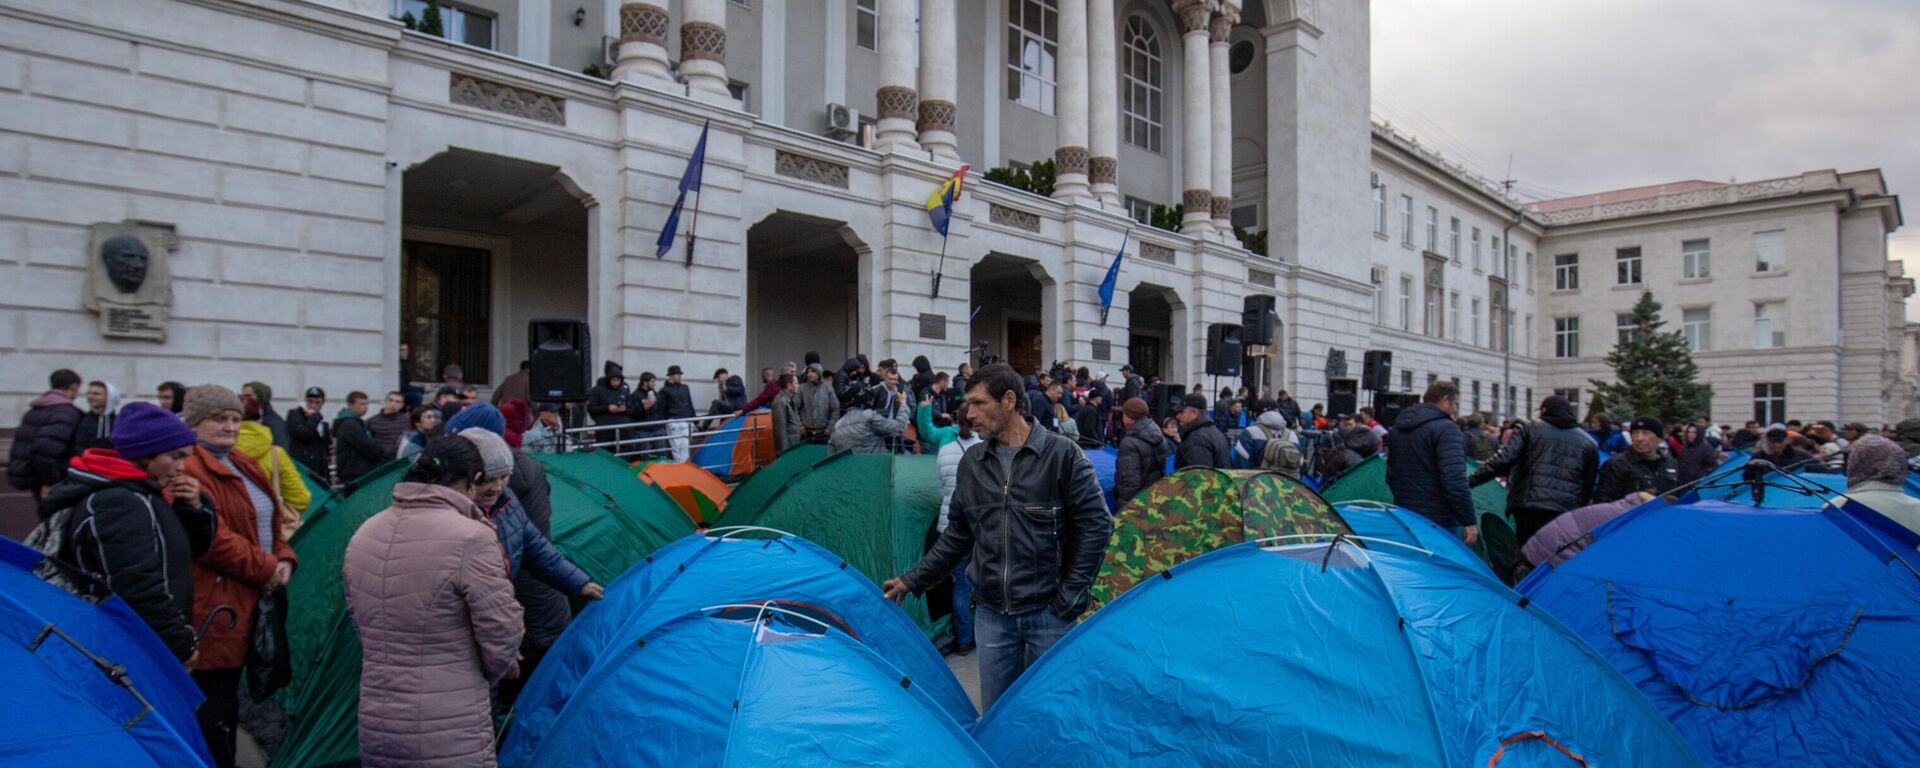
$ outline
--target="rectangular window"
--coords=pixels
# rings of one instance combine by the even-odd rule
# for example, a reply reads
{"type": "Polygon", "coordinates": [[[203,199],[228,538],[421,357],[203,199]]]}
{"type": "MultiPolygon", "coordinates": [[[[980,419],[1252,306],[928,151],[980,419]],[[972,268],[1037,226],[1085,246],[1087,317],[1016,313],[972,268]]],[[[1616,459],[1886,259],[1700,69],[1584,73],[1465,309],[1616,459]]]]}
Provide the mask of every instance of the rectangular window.
{"type": "Polygon", "coordinates": [[[1386,307],[1386,298],[1384,283],[1386,271],[1381,267],[1373,267],[1370,276],[1372,288],[1372,320],[1375,325],[1383,324],[1386,307]]]}
{"type": "Polygon", "coordinates": [[[1532,331],[1534,320],[1534,315],[1528,313],[1525,317],[1525,322],[1522,326],[1523,338],[1522,354],[1529,356],[1535,355],[1532,343],[1532,331]]]}
{"type": "Polygon", "coordinates": [[[1442,320],[1444,289],[1444,261],[1436,260],[1429,260],[1426,266],[1423,296],[1424,302],[1424,330],[1427,335],[1437,337],[1443,336],[1442,320]]]}
{"type": "Polygon", "coordinates": [[[1454,264],[1459,264],[1461,260],[1461,221],[1457,218],[1451,218],[1449,228],[1449,257],[1454,264]]]}
{"type": "Polygon", "coordinates": [[[1642,266],[1641,249],[1637,247],[1616,249],[1616,285],[1638,285],[1642,283],[1642,266]]]}
{"type": "Polygon", "coordinates": [[[1554,256],[1554,291],[1577,291],[1579,287],[1579,274],[1578,253],[1560,254],[1554,256]]]}
{"type": "Polygon", "coordinates": [[[1490,287],[1489,303],[1490,309],[1489,321],[1491,325],[1489,334],[1491,343],[1489,348],[1494,351],[1507,351],[1510,344],[1511,322],[1510,314],[1511,310],[1506,286],[1496,283],[1490,287]]]}
{"type": "Polygon", "coordinates": [[[1471,407],[1474,412],[1479,412],[1481,408],[1481,382],[1477,380],[1471,382],[1471,407]]]}
{"type": "Polygon", "coordinates": [[[1055,111],[1056,64],[1058,41],[1058,14],[1056,0],[1008,0],[1007,99],[1050,115],[1055,111]]]}
{"type": "Polygon", "coordinates": [[[1426,226],[1426,251],[1438,252],[1439,248],[1438,239],[1438,227],[1439,221],[1437,208],[1429,205],[1426,210],[1427,215],[1426,226]]]}
{"type": "Polygon", "coordinates": [[[1400,328],[1404,330],[1411,330],[1413,284],[1414,280],[1412,276],[1403,274],[1400,279],[1399,314],[1400,328]]]}
{"type": "MultiPolygon", "coordinates": [[[[496,48],[496,20],[494,16],[483,12],[443,2],[438,9],[441,17],[442,37],[471,46],[492,50],[496,48]]],[[[409,14],[418,22],[424,19],[428,5],[427,0],[400,0],[396,5],[395,18],[400,18],[409,14]]]]}
{"type": "Polygon", "coordinates": [[[1472,268],[1476,271],[1482,270],[1481,231],[1478,227],[1471,228],[1471,254],[1472,268]]]}
{"type": "Polygon", "coordinates": [[[1756,383],[1753,387],[1753,408],[1754,420],[1763,425],[1786,423],[1786,384],[1782,382],[1756,383]]]}
{"type": "Polygon", "coordinates": [[[1230,213],[1230,222],[1232,227],[1245,230],[1255,230],[1259,223],[1259,216],[1258,205],[1250,205],[1233,206],[1230,213]]]}
{"type": "Polygon", "coordinates": [[[1450,339],[1457,342],[1460,338],[1461,297],[1458,291],[1452,291],[1449,296],[1449,308],[1447,326],[1450,339]]]}
{"type": "Polygon", "coordinates": [[[1410,392],[1413,387],[1413,370],[1401,370],[1401,390],[1404,392],[1410,392]]]}
{"type": "Polygon", "coordinates": [[[1428,373],[1426,380],[1427,387],[1430,388],[1438,381],[1438,375],[1435,373],[1428,373]]]}
{"type": "Polygon", "coordinates": [[[1491,411],[1497,419],[1504,418],[1503,412],[1501,410],[1501,389],[1499,384],[1495,383],[1490,383],[1489,387],[1491,395],[1491,411]]]}
{"type": "Polygon", "coordinates": [[[1683,241],[1683,279],[1702,279],[1710,277],[1710,239],[1697,239],[1683,241]]]}
{"type": "Polygon", "coordinates": [[[1497,273],[1502,269],[1502,265],[1504,250],[1503,250],[1501,238],[1493,236],[1490,240],[1490,258],[1494,260],[1493,269],[1497,273]]]}
{"type": "Polygon", "coordinates": [[[1524,271],[1517,275],[1514,281],[1517,286],[1521,283],[1519,277],[1523,275],[1529,278],[1529,284],[1535,268],[1535,260],[1533,251],[1526,251],[1524,259],[1524,271]]]}
{"type": "Polygon", "coordinates": [[[1521,283],[1517,271],[1519,248],[1509,240],[1503,267],[1505,276],[1513,287],[1519,287],[1521,283]]]}
{"type": "Polygon", "coordinates": [[[1711,310],[1707,307],[1683,309],[1682,330],[1689,350],[1695,352],[1711,351],[1711,310]]]}
{"type": "Polygon", "coordinates": [[[1153,209],[1158,205],[1154,202],[1127,195],[1124,200],[1128,216],[1137,222],[1144,225],[1150,225],[1153,209]]]}
{"type": "Polygon", "coordinates": [[[1785,302],[1781,301],[1755,302],[1754,307],[1754,348],[1774,348],[1785,347],[1787,343],[1785,316],[1785,302]]]}
{"type": "Polygon", "coordinates": [[[1374,230],[1377,235],[1387,236],[1387,219],[1386,196],[1384,185],[1379,178],[1379,174],[1375,173],[1371,177],[1370,192],[1374,210],[1374,230]]]}
{"type": "Polygon", "coordinates": [[[1471,344],[1477,348],[1482,342],[1482,298],[1476,297],[1471,300],[1471,344]]]}
{"type": "Polygon", "coordinates": [[[1402,244],[1412,245],[1414,241],[1413,229],[1414,225],[1413,202],[1411,196],[1404,195],[1400,196],[1400,218],[1402,238],[1402,244]]]}
{"type": "Polygon", "coordinates": [[[1579,388],[1563,388],[1552,391],[1554,395],[1564,398],[1577,407],[1581,404],[1579,388]]]}
{"type": "Polygon", "coordinates": [[[1633,338],[1637,326],[1633,319],[1631,314],[1621,313],[1616,313],[1616,342],[1620,345],[1628,345],[1633,338]]]}
{"type": "Polygon", "coordinates": [[[1561,317],[1554,320],[1555,358],[1562,359],[1575,358],[1579,356],[1579,317],[1561,317]]]}
{"type": "Polygon", "coordinates": [[[1755,271],[1762,273],[1776,272],[1784,270],[1786,256],[1784,238],[1785,230],[1772,230],[1770,231],[1756,232],[1753,237],[1755,260],[1755,271]]]}
{"type": "Polygon", "coordinates": [[[855,0],[856,46],[869,51],[877,51],[877,0],[855,0]]]}

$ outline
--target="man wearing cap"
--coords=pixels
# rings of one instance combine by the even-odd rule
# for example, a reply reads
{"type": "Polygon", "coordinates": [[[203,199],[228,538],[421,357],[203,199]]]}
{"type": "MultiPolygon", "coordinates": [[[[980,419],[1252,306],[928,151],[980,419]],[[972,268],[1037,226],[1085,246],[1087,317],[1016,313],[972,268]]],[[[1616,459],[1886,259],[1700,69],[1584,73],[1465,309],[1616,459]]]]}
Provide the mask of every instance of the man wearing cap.
{"type": "Polygon", "coordinates": [[[112,431],[113,449],[93,448],[72,459],[66,479],[53,487],[41,502],[41,518],[57,521],[56,511],[73,510],[65,522],[66,545],[50,555],[103,578],[94,586],[120,596],[155,633],[180,662],[187,663],[195,654],[192,561],[208,549],[216,530],[212,507],[203,501],[198,481],[178,470],[197,444],[196,433],[166,408],[135,401],[122,409],[112,431]]]}
{"type": "Polygon", "coordinates": [[[1767,461],[1780,468],[1794,468],[1801,467],[1811,462],[1814,457],[1809,453],[1791,445],[1791,436],[1786,426],[1774,424],[1765,433],[1763,438],[1756,446],[1752,454],[1753,459],[1767,461]]]}
{"type": "Polygon", "coordinates": [[[1644,491],[1658,495],[1666,493],[1678,485],[1678,466],[1672,455],[1665,450],[1664,424],[1654,416],[1641,416],[1631,421],[1628,451],[1616,454],[1601,467],[1598,483],[1592,500],[1595,504],[1616,501],[1634,492],[1644,491]]]}
{"type": "Polygon", "coordinates": [[[1180,411],[1174,416],[1178,426],[1167,426],[1163,433],[1175,443],[1175,468],[1208,467],[1219,469],[1232,469],[1231,450],[1224,435],[1208,415],[1207,401],[1204,395],[1191,393],[1184,397],[1180,411]]]}
{"type": "MultiPolygon", "coordinates": [[[[689,387],[683,381],[683,371],[679,365],[670,365],[667,372],[667,383],[661,387],[656,418],[666,420],[680,420],[693,418],[697,415],[689,387]]],[[[690,455],[690,442],[691,422],[676,421],[667,425],[672,460],[682,462],[687,461],[690,455]]]]}
{"type": "Polygon", "coordinates": [[[332,430],[322,410],[326,399],[324,391],[317,386],[306,389],[302,408],[290,409],[286,418],[289,441],[288,452],[298,462],[321,478],[329,478],[329,456],[332,439],[332,430]]]}

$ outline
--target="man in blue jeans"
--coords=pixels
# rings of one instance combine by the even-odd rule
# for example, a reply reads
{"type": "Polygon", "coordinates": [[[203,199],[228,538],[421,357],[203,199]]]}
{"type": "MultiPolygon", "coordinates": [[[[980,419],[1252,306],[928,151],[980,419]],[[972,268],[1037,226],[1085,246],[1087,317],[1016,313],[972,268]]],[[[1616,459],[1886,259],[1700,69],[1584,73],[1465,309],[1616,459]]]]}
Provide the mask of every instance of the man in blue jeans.
{"type": "Polygon", "coordinates": [[[916,567],[882,585],[891,600],[932,588],[964,560],[969,560],[983,708],[991,706],[1029,665],[1063,636],[1089,605],[1089,589],[1101,565],[1113,529],[1092,465],[1071,439],[1038,427],[1025,412],[1022,379],[1007,365],[997,364],[980,368],[966,392],[967,418],[983,442],[968,449],[961,460],[946,530],[916,567]]]}

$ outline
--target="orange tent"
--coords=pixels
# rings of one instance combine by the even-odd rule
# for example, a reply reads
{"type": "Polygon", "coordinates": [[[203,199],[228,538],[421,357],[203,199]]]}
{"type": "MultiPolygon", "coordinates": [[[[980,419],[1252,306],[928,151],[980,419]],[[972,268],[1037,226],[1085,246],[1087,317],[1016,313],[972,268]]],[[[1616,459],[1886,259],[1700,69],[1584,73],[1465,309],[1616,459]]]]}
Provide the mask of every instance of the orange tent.
{"type": "Polygon", "coordinates": [[[725,507],[730,488],[713,474],[690,463],[652,462],[644,466],[637,475],[641,480],[659,487],[670,495],[697,525],[703,526],[718,517],[725,507]]]}
{"type": "Polygon", "coordinates": [[[690,462],[719,476],[738,479],[772,462],[775,457],[771,413],[763,408],[750,413],[729,419],[718,428],[722,433],[706,437],[694,450],[690,462]]]}

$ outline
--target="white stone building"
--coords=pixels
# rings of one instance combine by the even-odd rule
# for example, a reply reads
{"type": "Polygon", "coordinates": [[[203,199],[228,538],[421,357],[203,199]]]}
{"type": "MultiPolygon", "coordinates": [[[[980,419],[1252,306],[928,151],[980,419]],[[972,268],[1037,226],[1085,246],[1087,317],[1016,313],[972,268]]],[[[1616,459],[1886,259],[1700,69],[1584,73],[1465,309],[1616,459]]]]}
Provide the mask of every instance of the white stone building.
{"type": "Polygon", "coordinates": [[[1713,396],[1713,419],[1725,423],[1828,419],[1882,424],[1913,416],[1914,382],[1903,361],[1909,334],[1904,307],[1915,286],[1898,261],[1888,260],[1886,237],[1902,224],[1900,205],[1877,170],[1837,173],[1829,170],[1743,183],[1689,181],[1532,204],[1528,211],[1547,225],[1535,278],[1545,291],[1538,348],[1542,386],[1584,399],[1591,396],[1590,379],[1611,377],[1603,359],[1619,339],[1620,326],[1643,291],[1652,291],[1669,329],[1684,331],[1713,396]]]}
{"type": "Polygon", "coordinates": [[[141,394],[163,381],[266,381],[277,389],[384,390],[401,374],[393,349],[412,341],[415,379],[458,361],[471,381],[498,381],[523,355],[527,319],[576,315],[592,322],[596,358],[620,360],[633,372],[683,364],[697,383],[714,366],[741,371],[819,351],[831,364],[857,351],[904,360],[923,353],[948,369],[976,337],[1023,364],[1059,359],[1113,369],[1128,360],[1180,383],[1199,379],[1208,324],[1238,322],[1245,295],[1277,294],[1282,331],[1270,379],[1311,401],[1322,396],[1328,348],[1357,357],[1368,346],[1367,226],[1368,12],[1366,0],[1223,2],[1216,0],[1037,0],[1016,4],[926,0],[895,0],[466,0],[447,4],[440,37],[404,28],[395,16],[424,14],[417,0],[0,0],[0,377],[0,421],[11,422],[51,368],[67,366],[141,394]],[[85,305],[91,225],[129,221],[172,230],[171,304],[164,342],[106,338],[85,305]],[[694,258],[687,260],[690,211],[668,256],[656,260],[654,246],[701,126],[711,125],[694,258]],[[928,295],[943,243],[927,223],[924,198],[963,161],[975,171],[950,233],[939,298],[928,295]],[[1049,158],[1060,164],[1052,199],[978,181],[986,168],[1049,158]],[[1110,320],[1101,326],[1096,289],[1127,231],[1131,242],[1110,320]],[[1135,225],[1128,211],[1187,202],[1181,233],[1135,225]],[[1266,233],[1269,257],[1245,251],[1228,222],[1266,233]],[[580,70],[611,63],[610,80],[580,70]]]}

